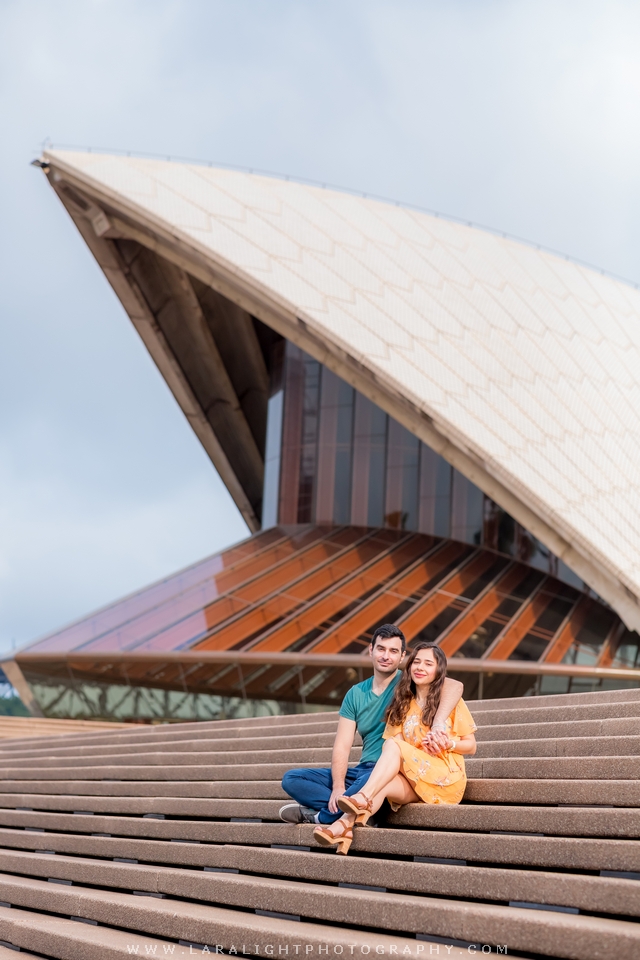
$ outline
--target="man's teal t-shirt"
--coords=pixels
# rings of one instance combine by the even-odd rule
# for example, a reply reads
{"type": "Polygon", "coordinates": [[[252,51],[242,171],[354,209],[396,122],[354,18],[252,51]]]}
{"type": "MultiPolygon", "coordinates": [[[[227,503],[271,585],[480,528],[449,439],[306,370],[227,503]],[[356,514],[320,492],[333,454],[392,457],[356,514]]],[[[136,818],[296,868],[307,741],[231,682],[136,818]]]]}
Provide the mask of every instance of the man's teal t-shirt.
{"type": "Polygon", "coordinates": [[[381,755],[383,743],[382,737],[385,726],[384,715],[393,695],[394,690],[401,674],[399,669],[395,677],[380,695],[375,695],[372,690],[373,682],[373,677],[353,686],[345,696],[338,715],[356,721],[357,730],[363,740],[363,746],[360,763],[369,762],[375,763],[381,755]]]}

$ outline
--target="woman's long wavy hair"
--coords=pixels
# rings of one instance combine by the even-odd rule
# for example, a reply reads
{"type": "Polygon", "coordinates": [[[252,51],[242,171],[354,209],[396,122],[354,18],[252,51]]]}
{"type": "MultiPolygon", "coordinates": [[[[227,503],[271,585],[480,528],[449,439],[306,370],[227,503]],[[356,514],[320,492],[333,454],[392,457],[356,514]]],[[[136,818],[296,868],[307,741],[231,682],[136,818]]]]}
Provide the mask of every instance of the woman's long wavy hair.
{"type": "Polygon", "coordinates": [[[430,728],[437,711],[446,674],[447,666],[447,658],[441,648],[435,644],[421,643],[412,649],[404,667],[404,672],[396,686],[393,698],[386,712],[386,721],[393,725],[401,725],[409,709],[412,700],[416,695],[416,686],[411,676],[411,668],[418,652],[429,649],[433,651],[437,665],[436,675],[429,688],[425,705],[422,714],[422,724],[430,728]]]}

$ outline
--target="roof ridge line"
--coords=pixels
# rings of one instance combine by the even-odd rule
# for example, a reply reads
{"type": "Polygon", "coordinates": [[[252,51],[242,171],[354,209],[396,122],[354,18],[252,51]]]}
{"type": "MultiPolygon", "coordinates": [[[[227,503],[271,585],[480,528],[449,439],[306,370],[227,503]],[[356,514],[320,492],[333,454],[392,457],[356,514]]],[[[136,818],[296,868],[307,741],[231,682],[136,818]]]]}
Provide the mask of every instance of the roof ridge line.
{"type": "Polygon", "coordinates": [[[364,199],[369,199],[393,205],[400,208],[430,215],[436,218],[487,232],[498,237],[517,242],[542,252],[547,253],[598,273],[606,277],[626,284],[636,289],[640,289],[640,283],[622,275],[545,244],[534,241],[502,229],[406,201],[401,201],[386,196],[303,176],[281,173],[241,164],[184,157],[147,151],[134,151],[115,148],[93,148],[89,146],[62,144],[56,145],[47,139],[41,145],[43,150],[75,151],[98,155],[119,156],[127,158],[161,160],[169,162],[224,169],[312,186],[343,193],[364,199]]]}

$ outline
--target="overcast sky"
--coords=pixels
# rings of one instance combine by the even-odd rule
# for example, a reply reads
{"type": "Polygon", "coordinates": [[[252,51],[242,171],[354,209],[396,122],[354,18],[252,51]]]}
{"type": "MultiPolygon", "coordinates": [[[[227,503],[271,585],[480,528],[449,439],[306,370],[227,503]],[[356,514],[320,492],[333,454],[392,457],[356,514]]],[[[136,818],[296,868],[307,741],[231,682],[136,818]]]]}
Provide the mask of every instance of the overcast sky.
{"type": "Polygon", "coordinates": [[[356,188],[460,216],[548,245],[638,281],[640,273],[640,3],[598,0],[170,0],[1,0],[0,9],[1,206],[0,499],[0,654],[246,536],[243,522],[120,306],[42,174],[29,165],[47,136],[55,144],[124,149],[239,164],[356,188]]]}

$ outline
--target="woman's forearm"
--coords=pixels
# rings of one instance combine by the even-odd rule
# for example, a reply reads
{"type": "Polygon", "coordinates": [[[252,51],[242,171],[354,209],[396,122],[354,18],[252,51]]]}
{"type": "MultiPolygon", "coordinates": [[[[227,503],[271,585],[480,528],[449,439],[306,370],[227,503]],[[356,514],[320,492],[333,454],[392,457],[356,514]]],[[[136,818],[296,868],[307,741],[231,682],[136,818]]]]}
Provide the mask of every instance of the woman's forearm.
{"type": "Polygon", "coordinates": [[[432,729],[441,729],[446,728],[446,721],[457,705],[465,688],[462,683],[452,678],[446,677],[443,686],[441,693],[440,702],[432,724],[432,729]]]}
{"type": "Polygon", "coordinates": [[[457,753],[463,755],[471,755],[475,754],[477,747],[475,737],[473,735],[460,738],[452,737],[450,741],[451,746],[449,748],[451,752],[457,753]]]}

